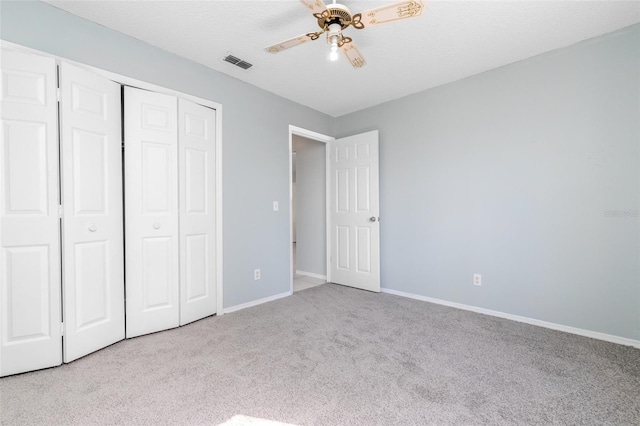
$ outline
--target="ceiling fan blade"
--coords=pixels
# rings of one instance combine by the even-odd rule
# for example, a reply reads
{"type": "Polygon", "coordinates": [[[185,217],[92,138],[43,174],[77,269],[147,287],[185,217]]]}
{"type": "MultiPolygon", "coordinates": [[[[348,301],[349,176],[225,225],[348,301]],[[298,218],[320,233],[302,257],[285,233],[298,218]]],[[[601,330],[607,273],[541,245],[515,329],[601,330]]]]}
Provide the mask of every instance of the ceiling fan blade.
{"type": "Polygon", "coordinates": [[[320,14],[327,10],[326,6],[322,0],[300,0],[311,12],[313,15],[320,14]]]}
{"type": "Polygon", "coordinates": [[[366,62],[353,42],[352,41],[343,44],[340,48],[344,54],[350,62],[355,69],[360,68],[367,64],[366,62]]]}
{"type": "Polygon", "coordinates": [[[420,16],[424,8],[423,0],[413,0],[407,1],[405,0],[365,11],[360,14],[361,16],[359,20],[365,28],[368,27],[392,22],[409,18],[420,16]]]}
{"type": "Polygon", "coordinates": [[[281,42],[267,47],[266,46],[265,50],[270,53],[277,53],[290,48],[316,39],[319,37],[319,33],[311,33],[307,34],[304,34],[281,42]]]}

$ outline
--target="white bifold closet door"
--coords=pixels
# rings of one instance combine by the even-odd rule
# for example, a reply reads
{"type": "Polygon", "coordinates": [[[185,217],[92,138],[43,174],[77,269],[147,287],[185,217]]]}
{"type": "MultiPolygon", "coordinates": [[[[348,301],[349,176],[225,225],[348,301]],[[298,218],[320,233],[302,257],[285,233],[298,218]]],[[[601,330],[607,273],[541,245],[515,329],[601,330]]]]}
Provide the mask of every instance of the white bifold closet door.
{"type": "Polygon", "coordinates": [[[125,195],[127,322],[127,337],[133,337],[183,325],[216,313],[216,257],[215,210],[216,206],[215,179],[216,111],[173,96],[125,87],[125,195]]]}
{"type": "Polygon", "coordinates": [[[180,260],[180,326],[216,313],[216,256],[215,211],[216,207],[215,176],[216,111],[183,99],[179,99],[179,140],[180,260]]]}
{"type": "Polygon", "coordinates": [[[127,322],[126,333],[128,338],[179,326],[179,258],[177,104],[176,97],[129,87],[125,87],[124,119],[125,135],[125,229],[127,322]]]}
{"type": "Polygon", "coordinates": [[[0,376],[4,376],[58,365],[62,363],[59,216],[57,107],[56,92],[56,67],[54,59],[2,49],[1,54],[1,80],[0,193],[0,376]]]}
{"type": "Polygon", "coordinates": [[[124,257],[122,195],[121,100],[121,85],[90,72],[62,62],[60,70],[61,104],[61,145],[63,220],[63,283],[64,305],[64,361],[69,362],[123,339],[125,334],[124,301],[124,257]]]}

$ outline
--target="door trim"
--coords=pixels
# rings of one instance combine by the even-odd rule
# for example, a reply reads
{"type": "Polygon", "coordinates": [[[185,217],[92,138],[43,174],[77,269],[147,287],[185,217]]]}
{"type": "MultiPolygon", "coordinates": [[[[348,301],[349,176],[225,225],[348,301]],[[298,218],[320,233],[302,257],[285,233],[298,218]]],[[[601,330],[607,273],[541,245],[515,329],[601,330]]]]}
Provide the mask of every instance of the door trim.
{"type": "Polygon", "coordinates": [[[329,206],[330,199],[329,182],[330,175],[329,174],[329,151],[326,144],[336,139],[333,137],[293,125],[289,125],[289,147],[288,151],[289,165],[289,245],[290,257],[289,262],[290,284],[290,294],[293,294],[293,247],[292,245],[293,235],[293,168],[292,142],[293,134],[299,136],[316,141],[321,142],[325,144],[325,201],[325,214],[326,218],[325,229],[326,263],[326,278],[327,282],[331,282],[330,269],[331,246],[328,244],[330,228],[329,223],[330,219],[329,215],[330,211],[329,206]]]}
{"type": "Polygon", "coordinates": [[[216,286],[217,298],[216,315],[223,315],[223,212],[222,155],[223,137],[222,126],[223,108],[221,104],[210,100],[191,95],[144,81],[108,71],[75,61],[65,57],[44,52],[0,39],[0,47],[47,57],[54,58],[57,64],[62,61],[90,71],[123,85],[127,85],[159,93],[171,95],[191,101],[216,110],[216,144],[215,148],[216,162],[216,275],[216,286]]]}

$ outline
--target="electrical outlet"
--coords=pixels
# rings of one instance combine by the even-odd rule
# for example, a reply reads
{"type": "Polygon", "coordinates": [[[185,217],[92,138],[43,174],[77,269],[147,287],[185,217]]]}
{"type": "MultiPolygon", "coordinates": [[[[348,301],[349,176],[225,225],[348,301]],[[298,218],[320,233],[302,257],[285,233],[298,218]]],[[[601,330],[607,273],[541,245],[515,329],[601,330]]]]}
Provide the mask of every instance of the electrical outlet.
{"type": "Polygon", "coordinates": [[[279,211],[279,202],[277,201],[273,201],[273,211],[279,211]]]}
{"type": "Polygon", "coordinates": [[[261,278],[261,270],[259,269],[255,269],[254,272],[254,280],[260,280],[261,278]]]}
{"type": "Polygon", "coordinates": [[[481,275],[479,274],[474,274],[473,277],[473,285],[477,286],[481,286],[481,275]]]}

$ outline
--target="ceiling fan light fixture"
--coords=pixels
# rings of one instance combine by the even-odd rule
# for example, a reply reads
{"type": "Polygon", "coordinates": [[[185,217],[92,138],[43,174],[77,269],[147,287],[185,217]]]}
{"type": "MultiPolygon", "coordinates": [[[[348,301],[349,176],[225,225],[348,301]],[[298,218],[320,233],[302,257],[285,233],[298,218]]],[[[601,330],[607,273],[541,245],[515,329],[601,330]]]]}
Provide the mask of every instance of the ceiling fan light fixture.
{"type": "Polygon", "coordinates": [[[330,46],[330,50],[329,59],[331,61],[336,61],[338,58],[338,49],[340,40],[342,37],[341,30],[341,26],[338,24],[331,24],[328,28],[327,38],[327,42],[330,46]]]}
{"type": "Polygon", "coordinates": [[[329,54],[329,60],[332,61],[337,61],[338,59],[338,54],[337,49],[335,50],[332,49],[329,54]]]}

